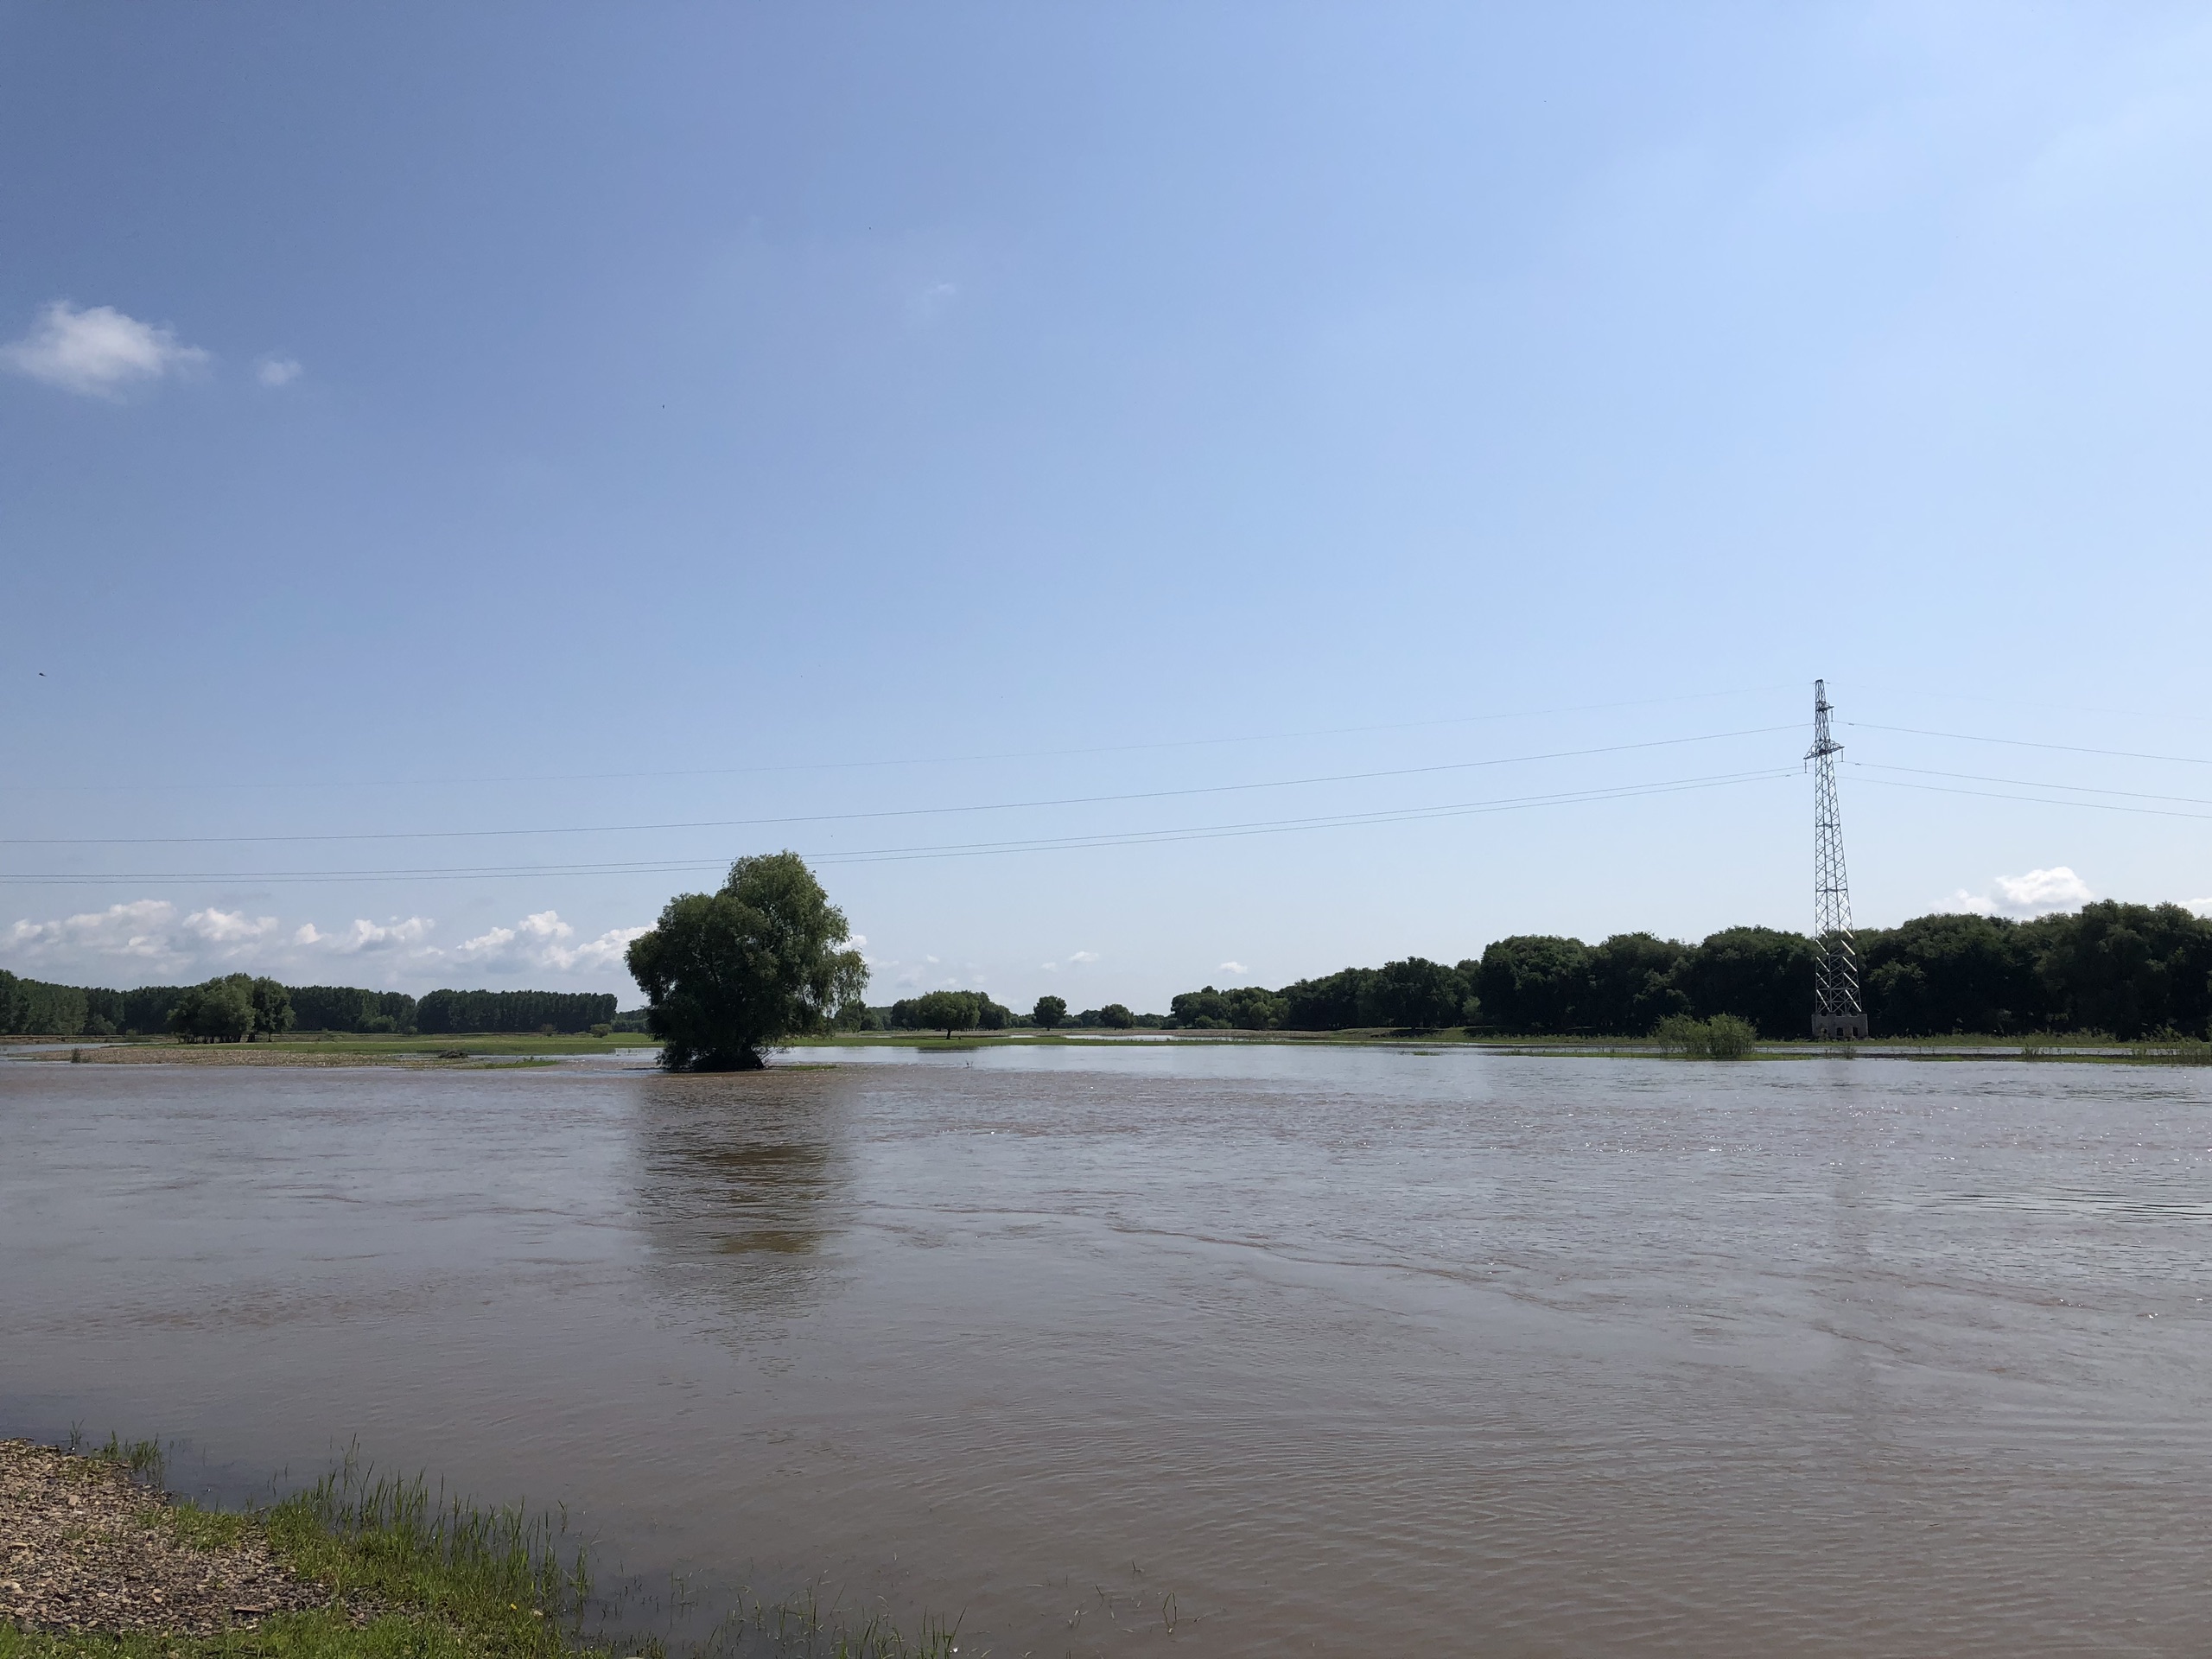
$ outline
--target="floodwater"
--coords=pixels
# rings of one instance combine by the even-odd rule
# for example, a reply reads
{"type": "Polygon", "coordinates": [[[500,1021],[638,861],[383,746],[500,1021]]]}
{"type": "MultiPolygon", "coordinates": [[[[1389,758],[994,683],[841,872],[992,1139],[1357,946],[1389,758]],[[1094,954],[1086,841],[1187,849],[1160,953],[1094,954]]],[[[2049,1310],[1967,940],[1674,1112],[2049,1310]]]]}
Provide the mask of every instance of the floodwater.
{"type": "Polygon", "coordinates": [[[1834,1060],[1738,1065],[1299,1048],[1101,1047],[922,1056],[898,1050],[746,1077],[682,1079],[602,1065],[449,1073],[0,1063],[0,1433],[176,1437],[183,1484],[308,1477],[345,1446],[493,1497],[563,1503],[639,1586],[687,1586],[633,1604],[679,1636],[702,1629],[733,1585],[799,1586],[963,1618],[963,1652],[1772,1656],[2199,1654],[2212,1649],[2212,1074],[2180,1069],[1834,1060]]]}

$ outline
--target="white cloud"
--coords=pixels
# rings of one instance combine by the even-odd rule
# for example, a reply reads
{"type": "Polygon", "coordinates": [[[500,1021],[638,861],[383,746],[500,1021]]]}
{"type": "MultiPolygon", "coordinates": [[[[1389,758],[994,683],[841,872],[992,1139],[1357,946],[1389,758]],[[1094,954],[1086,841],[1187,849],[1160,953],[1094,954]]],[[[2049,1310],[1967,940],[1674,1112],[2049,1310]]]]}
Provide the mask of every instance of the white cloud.
{"type": "Polygon", "coordinates": [[[208,352],[179,342],[171,329],[142,322],[110,307],[99,306],[79,310],[58,299],[46,307],[37,324],[22,339],[0,348],[0,362],[16,372],[80,395],[115,397],[127,386],[195,369],[211,360],[208,352]]]}
{"type": "Polygon", "coordinates": [[[933,321],[952,306],[961,292],[956,283],[940,282],[925,287],[910,294],[907,302],[908,315],[917,321],[925,323],[933,321]]]}
{"type": "Polygon", "coordinates": [[[419,916],[359,918],[335,929],[209,906],[187,913],[171,901],[149,899],[54,919],[22,918],[0,928],[0,966],[63,982],[101,984],[189,982],[232,970],[265,973],[294,982],[335,982],[422,986],[433,976],[470,968],[496,982],[557,976],[625,977],[626,948],[646,926],[616,927],[587,939],[554,909],[534,912],[448,949],[433,943],[435,920],[419,916]]]}
{"type": "Polygon", "coordinates": [[[1239,977],[1247,975],[1250,970],[1243,964],[1232,961],[1227,961],[1217,964],[1217,971],[1239,977]]]}
{"type": "Polygon", "coordinates": [[[291,383],[303,372],[303,365],[296,359],[265,356],[259,360],[257,369],[257,378],[260,385],[268,388],[280,388],[291,383]]]}
{"type": "Polygon", "coordinates": [[[1965,912],[1987,915],[2028,916],[2075,908],[2094,898],[2090,887],[2069,867],[2057,866],[2013,876],[1996,876],[1991,891],[1979,895],[1960,889],[1950,900],[1952,908],[1965,912]]]}
{"type": "Polygon", "coordinates": [[[1078,950],[1070,954],[1068,959],[1070,963],[1079,964],[1094,963],[1102,959],[1097,952],[1087,950],[1078,950]]]}
{"type": "Polygon", "coordinates": [[[254,941],[266,937],[277,927],[277,920],[275,917],[249,918],[243,912],[226,912],[211,908],[189,914],[182,924],[188,931],[210,943],[222,944],[254,941]]]}
{"type": "Polygon", "coordinates": [[[572,944],[576,930],[551,909],[525,916],[512,927],[495,926],[461,944],[453,953],[457,960],[514,971],[537,970],[602,972],[623,967],[628,944],[651,929],[643,925],[611,929],[592,939],[572,944]]]}
{"type": "Polygon", "coordinates": [[[652,930],[646,925],[610,930],[565,953],[556,964],[568,971],[613,969],[626,968],[629,944],[652,930]]]}
{"type": "Polygon", "coordinates": [[[176,906],[167,900],[143,899],[52,920],[17,919],[2,939],[10,960],[52,976],[95,981],[121,977],[204,977],[258,960],[278,925],[276,918],[207,907],[178,918],[176,906]]]}
{"type": "Polygon", "coordinates": [[[348,928],[335,934],[317,934],[317,941],[336,953],[347,955],[389,950],[422,944],[435,924],[432,919],[412,916],[404,919],[394,918],[383,925],[357,918],[348,928]]]}
{"type": "Polygon", "coordinates": [[[166,900],[143,899],[51,921],[16,920],[6,938],[10,957],[35,966],[71,959],[101,959],[143,963],[163,963],[179,956],[169,934],[176,907],[166,900]]]}

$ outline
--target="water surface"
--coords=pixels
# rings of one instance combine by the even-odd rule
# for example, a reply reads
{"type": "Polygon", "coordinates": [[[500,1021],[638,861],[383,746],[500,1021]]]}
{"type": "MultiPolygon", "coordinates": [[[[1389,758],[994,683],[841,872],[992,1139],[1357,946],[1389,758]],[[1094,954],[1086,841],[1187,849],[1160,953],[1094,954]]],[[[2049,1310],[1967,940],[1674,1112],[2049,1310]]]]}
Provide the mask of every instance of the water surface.
{"type": "Polygon", "coordinates": [[[2180,1069],[1845,1061],[1737,1065],[1329,1049],[1104,1046],[919,1057],[896,1050],[744,1077],[682,1080],[609,1065],[467,1073],[0,1064],[0,1432],[182,1436],[186,1473],[221,1484],[317,1472],[345,1442],[492,1497],[563,1502],[648,1586],[682,1574],[693,1606],[652,1605],[679,1631],[702,1630],[733,1584],[779,1590],[811,1578],[964,1619],[963,1650],[1005,1654],[1465,1652],[1503,1655],[2199,1654],[2212,1647],[2212,1338],[2202,1281],[2212,1213],[2212,1078],[2180,1069]]]}

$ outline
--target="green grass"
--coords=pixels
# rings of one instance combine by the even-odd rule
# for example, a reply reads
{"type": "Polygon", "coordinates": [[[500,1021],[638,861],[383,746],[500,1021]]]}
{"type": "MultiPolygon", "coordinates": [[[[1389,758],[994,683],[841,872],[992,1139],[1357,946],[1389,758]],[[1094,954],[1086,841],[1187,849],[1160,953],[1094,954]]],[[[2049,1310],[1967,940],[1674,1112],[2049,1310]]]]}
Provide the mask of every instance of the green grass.
{"type": "Polygon", "coordinates": [[[253,1630],[233,1630],[211,1638],[147,1633],[97,1636],[23,1631],[0,1622],[0,1659],[480,1659],[492,1650],[478,1644],[467,1630],[437,1621],[403,1613],[379,1614],[357,1628],[350,1616],[334,1609],[271,1617],[253,1630]]]}

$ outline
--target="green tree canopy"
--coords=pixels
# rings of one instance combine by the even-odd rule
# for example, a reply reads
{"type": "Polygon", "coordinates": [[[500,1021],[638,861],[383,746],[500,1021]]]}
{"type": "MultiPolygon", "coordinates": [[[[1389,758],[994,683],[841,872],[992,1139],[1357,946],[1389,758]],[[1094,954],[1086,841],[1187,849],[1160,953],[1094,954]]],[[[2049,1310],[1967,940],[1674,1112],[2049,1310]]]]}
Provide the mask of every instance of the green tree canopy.
{"type": "Polygon", "coordinates": [[[1808,937],[1764,927],[1730,928],[1709,936],[1687,957],[1677,980],[1690,998],[1693,1012],[1702,1019],[1726,1012],[1751,1021],[1760,1038],[1773,1039],[1805,1036],[1809,1029],[1817,947],[1808,937]]]}
{"type": "Polygon", "coordinates": [[[258,1039],[269,1039],[293,1028],[296,1016],[286,986],[266,976],[251,979],[248,987],[248,1001],[253,1012],[252,1035],[258,1039]]]}
{"type": "Polygon", "coordinates": [[[1282,988],[1281,995],[1286,1007],[1281,1024],[1287,1028],[1309,1031],[1347,1028],[1359,1024],[1361,993],[1374,970],[1362,968],[1347,968],[1330,976],[1297,982],[1282,988]]]}
{"type": "Polygon", "coordinates": [[[2008,918],[1956,913],[1923,916],[1888,930],[1865,930],[1857,936],[1864,1006],[1874,1029],[1885,1034],[2009,1033],[2041,1026],[2047,997],[2037,976],[2030,932],[2008,918]]]}
{"type": "Polygon", "coordinates": [[[1437,1029],[1460,1025],[1473,994],[1472,988],[1457,969],[1424,958],[1412,957],[1388,963],[1368,976],[1361,988],[1358,1002],[1360,1023],[1367,1026],[1437,1029]]]}
{"type": "Polygon", "coordinates": [[[1590,953],[1580,939],[1552,936],[1515,936],[1491,944],[1481,957],[1476,985],[1485,1023],[1514,1033],[1560,1033],[1588,1024],[1592,988],[1590,953]]]}
{"type": "Polygon", "coordinates": [[[1048,995],[1038,997],[1033,1011],[1033,1020],[1039,1027],[1048,1030],[1055,1029],[1066,1019],[1067,1005],[1064,998],[1048,995]]]}
{"type": "Polygon", "coordinates": [[[170,1032],[192,1042],[243,1042],[254,1029],[256,1012],[252,999],[253,981],[248,976],[238,975],[214,978],[184,990],[171,1009],[168,1022],[170,1032]]]}
{"type": "Polygon", "coordinates": [[[1193,1029],[1237,1029],[1263,1031],[1282,1027],[1290,1009],[1285,996],[1259,987],[1241,987],[1221,992],[1210,985],[1197,992],[1179,994],[1171,1000],[1170,1025],[1193,1029]]]}
{"type": "Polygon", "coordinates": [[[837,1007],[858,996],[867,982],[866,967],[857,950],[842,948],[850,935],[846,921],[797,853],[785,852],[739,858],[717,893],[680,894],[665,906],[656,928],[631,943],[627,955],[629,969],[647,997],[647,1029],[662,1040],[661,1065],[674,1071],[751,1070],[762,1066],[761,1049],[791,1036],[823,1032],[837,1007]]]}
{"type": "Polygon", "coordinates": [[[918,1028],[944,1030],[949,1039],[956,1032],[974,1029],[982,1020],[983,999],[975,993],[952,990],[931,991],[914,1000],[912,1014],[918,1028]]]}
{"type": "Polygon", "coordinates": [[[1688,1014],[1690,1001],[1675,981],[1689,948],[1676,941],[1659,938],[1647,931],[1612,935],[1589,952],[1590,978],[1586,1023],[1593,1030],[1609,1033],[1640,1034],[1651,1031],[1662,1019],[1688,1014]]]}
{"type": "Polygon", "coordinates": [[[2104,1031],[2130,1039],[2160,1030],[2203,1031],[2207,1015],[2208,975],[2212,973],[2212,929],[2184,908],[2170,903],[2152,906],[2108,901],[2088,903],[2076,916],[2043,918],[2023,930],[2044,941],[2037,969],[2063,1020],[2075,1029],[2104,1031]]]}

